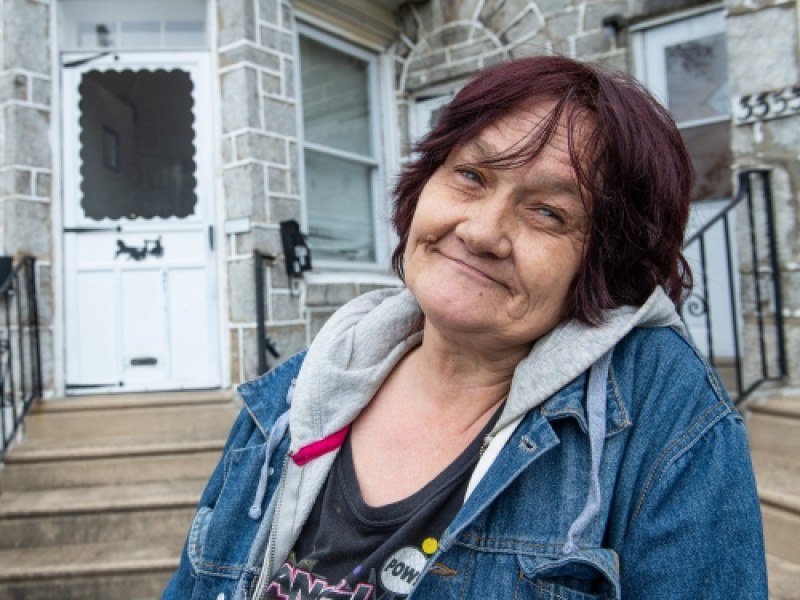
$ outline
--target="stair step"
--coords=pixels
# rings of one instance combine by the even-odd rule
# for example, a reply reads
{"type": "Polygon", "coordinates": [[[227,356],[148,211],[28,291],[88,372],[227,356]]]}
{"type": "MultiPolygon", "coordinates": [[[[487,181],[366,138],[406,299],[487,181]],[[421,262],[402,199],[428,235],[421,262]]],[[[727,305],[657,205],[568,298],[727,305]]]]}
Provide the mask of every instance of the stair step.
{"type": "Polygon", "coordinates": [[[153,482],[174,479],[207,479],[220,457],[224,445],[223,441],[169,444],[128,447],[71,449],[35,452],[19,451],[12,454],[6,464],[2,478],[2,492],[64,489],[65,488],[153,482]]]}
{"type": "Polygon", "coordinates": [[[84,576],[107,576],[154,571],[173,570],[177,567],[182,546],[182,540],[166,543],[133,544],[128,541],[113,543],[75,544],[71,545],[0,550],[0,585],[5,583],[29,580],[41,581],[51,579],[84,576]]]}
{"type": "Polygon", "coordinates": [[[786,388],[780,388],[776,390],[771,390],[761,395],[757,395],[747,406],[752,413],[769,414],[788,417],[796,420],[800,420],[800,389],[786,388]]]}
{"type": "Polygon", "coordinates": [[[164,547],[134,548],[119,544],[92,545],[80,545],[23,551],[0,551],[0,600],[84,600],[112,598],[116,600],[156,600],[160,597],[170,577],[177,567],[180,547],[164,547]]]}
{"type": "Polygon", "coordinates": [[[761,451],[776,455],[792,457],[800,457],[800,397],[794,392],[780,394],[773,392],[755,399],[747,405],[748,419],[748,430],[751,448],[755,451],[761,451]]]}
{"type": "Polygon", "coordinates": [[[760,495],[764,496],[764,500],[774,504],[779,504],[788,510],[800,513],[800,456],[792,457],[777,455],[757,450],[751,452],[752,463],[755,471],[760,495]]]}
{"type": "Polygon", "coordinates": [[[768,551],[774,556],[783,560],[800,565],[800,522],[800,516],[798,512],[786,509],[784,503],[772,503],[762,498],[761,506],[764,529],[765,540],[768,551]]]}
{"type": "Polygon", "coordinates": [[[792,563],[773,556],[767,553],[767,564],[769,579],[769,596],[770,600],[800,600],[800,564],[792,563]]]}
{"type": "Polygon", "coordinates": [[[129,394],[109,394],[86,396],[75,396],[43,399],[34,406],[33,414],[61,412],[71,412],[91,410],[109,410],[116,411],[122,409],[133,408],[197,405],[204,404],[225,404],[234,400],[236,396],[235,390],[195,390],[193,391],[169,392],[160,393],[156,392],[129,394]]]}
{"type": "Polygon", "coordinates": [[[225,439],[239,409],[232,401],[222,406],[202,403],[198,405],[136,406],[118,410],[89,410],[43,411],[30,415],[26,421],[24,437],[26,452],[42,452],[55,449],[108,448],[116,446],[130,446],[225,439]]]}
{"type": "Polygon", "coordinates": [[[761,502],[766,544],[769,552],[775,557],[800,565],[800,490],[800,458],[775,455],[757,450],[752,452],[752,459],[757,481],[759,497],[761,502]]]}
{"type": "Polygon", "coordinates": [[[11,492],[3,494],[0,504],[0,548],[29,548],[76,543],[108,542],[130,540],[138,543],[151,538],[164,539],[184,539],[206,480],[177,481],[65,489],[48,492],[11,492]]]}
{"type": "Polygon", "coordinates": [[[5,584],[0,584],[0,600],[159,600],[174,569],[170,568],[164,570],[116,575],[104,577],[88,576],[67,577],[39,582],[30,580],[5,584]]]}

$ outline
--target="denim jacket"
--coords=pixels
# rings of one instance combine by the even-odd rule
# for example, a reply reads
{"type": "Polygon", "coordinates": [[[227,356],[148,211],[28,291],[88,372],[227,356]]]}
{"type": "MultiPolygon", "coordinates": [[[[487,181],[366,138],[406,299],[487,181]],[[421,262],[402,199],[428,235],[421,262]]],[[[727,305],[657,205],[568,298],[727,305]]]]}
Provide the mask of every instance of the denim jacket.
{"type": "MultiPolygon", "coordinates": [[[[605,402],[602,453],[594,469],[587,400],[590,372],[583,372],[523,416],[440,540],[439,548],[415,583],[410,599],[548,599],[552,600],[767,599],[766,573],[760,512],[743,423],[712,371],[678,330],[668,327],[635,327],[614,345],[604,382],[605,402]],[[569,540],[592,492],[592,471],[597,476],[597,506],[574,540],[569,540]]],[[[290,464],[290,434],[274,431],[305,356],[297,355],[260,379],[240,388],[246,404],[234,426],[223,455],[206,488],[186,542],[181,563],[162,598],[251,599],[264,566],[283,562],[268,541],[277,525],[270,516],[280,513],[278,488],[290,464]],[[253,515],[254,497],[267,508],[263,514],[253,515]]]]}

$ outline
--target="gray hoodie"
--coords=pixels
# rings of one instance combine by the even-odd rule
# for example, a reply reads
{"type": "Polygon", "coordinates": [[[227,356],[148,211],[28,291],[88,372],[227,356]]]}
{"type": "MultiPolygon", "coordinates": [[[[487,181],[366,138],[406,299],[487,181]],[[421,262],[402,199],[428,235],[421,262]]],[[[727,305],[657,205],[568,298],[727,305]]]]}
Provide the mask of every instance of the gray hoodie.
{"type": "MultiPolygon", "coordinates": [[[[366,405],[401,358],[421,342],[420,308],[408,289],[388,289],[365,294],[345,305],[327,322],[310,347],[294,387],[288,425],[291,435],[290,457],[344,431],[366,405]]],[[[587,404],[593,468],[592,478],[596,481],[605,434],[605,385],[611,353],[616,343],[635,327],[682,326],[675,307],[661,288],[657,288],[643,306],[618,308],[607,312],[602,325],[594,327],[571,321],[560,324],[534,344],[529,354],[516,368],[509,393],[502,412],[490,435],[491,441],[475,469],[467,491],[468,496],[525,415],[583,372],[590,370],[587,404]]],[[[257,587],[256,598],[292,549],[325,481],[336,454],[335,450],[321,454],[301,466],[287,459],[278,490],[268,510],[270,529],[262,574],[257,587]]],[[[599,486],[592,485],[584,512],[573,523],[568,540],[574,539],[599,506],[599,486]]],[[[571,551],[569,540],[564,551],[571,551]]]]}

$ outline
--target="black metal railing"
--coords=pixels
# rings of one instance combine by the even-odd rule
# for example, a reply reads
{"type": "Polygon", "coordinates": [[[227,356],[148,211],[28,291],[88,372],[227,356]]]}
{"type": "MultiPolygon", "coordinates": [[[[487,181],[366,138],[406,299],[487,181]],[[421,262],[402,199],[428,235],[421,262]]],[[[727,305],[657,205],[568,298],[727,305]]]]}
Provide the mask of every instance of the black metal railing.
{"type": "Polygon", "coordinates": [[[266,325],[264,283],[264,275],[265,267],[275,262],[275,256],[267,255],[255,250],[254,252],[256,316],[257,328],[258,375],[266,373],[270,369],[267,358],[267,351],[275,359],[279,358],[280,356],[276,342],[271,338],[267,336],[266,325]]]}
{"type": "Polygon", "coordinates": [[[782,296],[773,202],[769,169],[751,169],[739,173],[737,196],[684,242],[684,252],[692,266],[695,282],[691,292],[681,305],[681,315],[695,343],[719,373],[724,384],[734,402],[740,403],[763,382],[782,379],[787,373],[784,332],[782,296]]]}
{"type": "Polygon", "coordinates": [[[22,257],[14,267],[8,257],[3,257],[3,262],[9,267],[5,270],[5,276],[0,275],[0,431],[2,435],[1,462],[16,435],[33,403],[42,396],[42,381],[39,327],[34,257],[22,257]]]}

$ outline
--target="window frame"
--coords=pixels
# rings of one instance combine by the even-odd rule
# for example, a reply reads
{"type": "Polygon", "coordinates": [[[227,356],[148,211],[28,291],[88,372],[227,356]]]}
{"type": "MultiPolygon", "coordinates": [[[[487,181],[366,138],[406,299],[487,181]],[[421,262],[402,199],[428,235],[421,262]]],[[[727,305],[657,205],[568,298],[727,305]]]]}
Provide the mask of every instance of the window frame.
{"type": "Polygon", "coordinates": [[[316,270],[339,271],[385,271],[389,266],[389,233],[388,194],[385,184],[386,162],[386,151],[381,130],[382,115],[385,105],[381,91],[381,84],[383,67],[380,53],[371,50],[298,19],[295,29],[295,45],[297,59],[295,63],[295,90],[297,101],[297,123],[299,162],[298,166],[301,213],[301,224],[304,231],[309,231],[309,210],[306,183],[305,153],[307,149],[332,157],[346,160],[371,168],[369,184],[372,206],[371,224],[373,233],[373,260],[363,261],[334,260],[314,257],[313,240],[311,250],[316,270]],[[372,156],[365,156],[306,141],[304,126],[304,114],[301,66],[300,39],[301,35],[344,54],[348,54],[368,64],[368,84],[372,156]]]}

